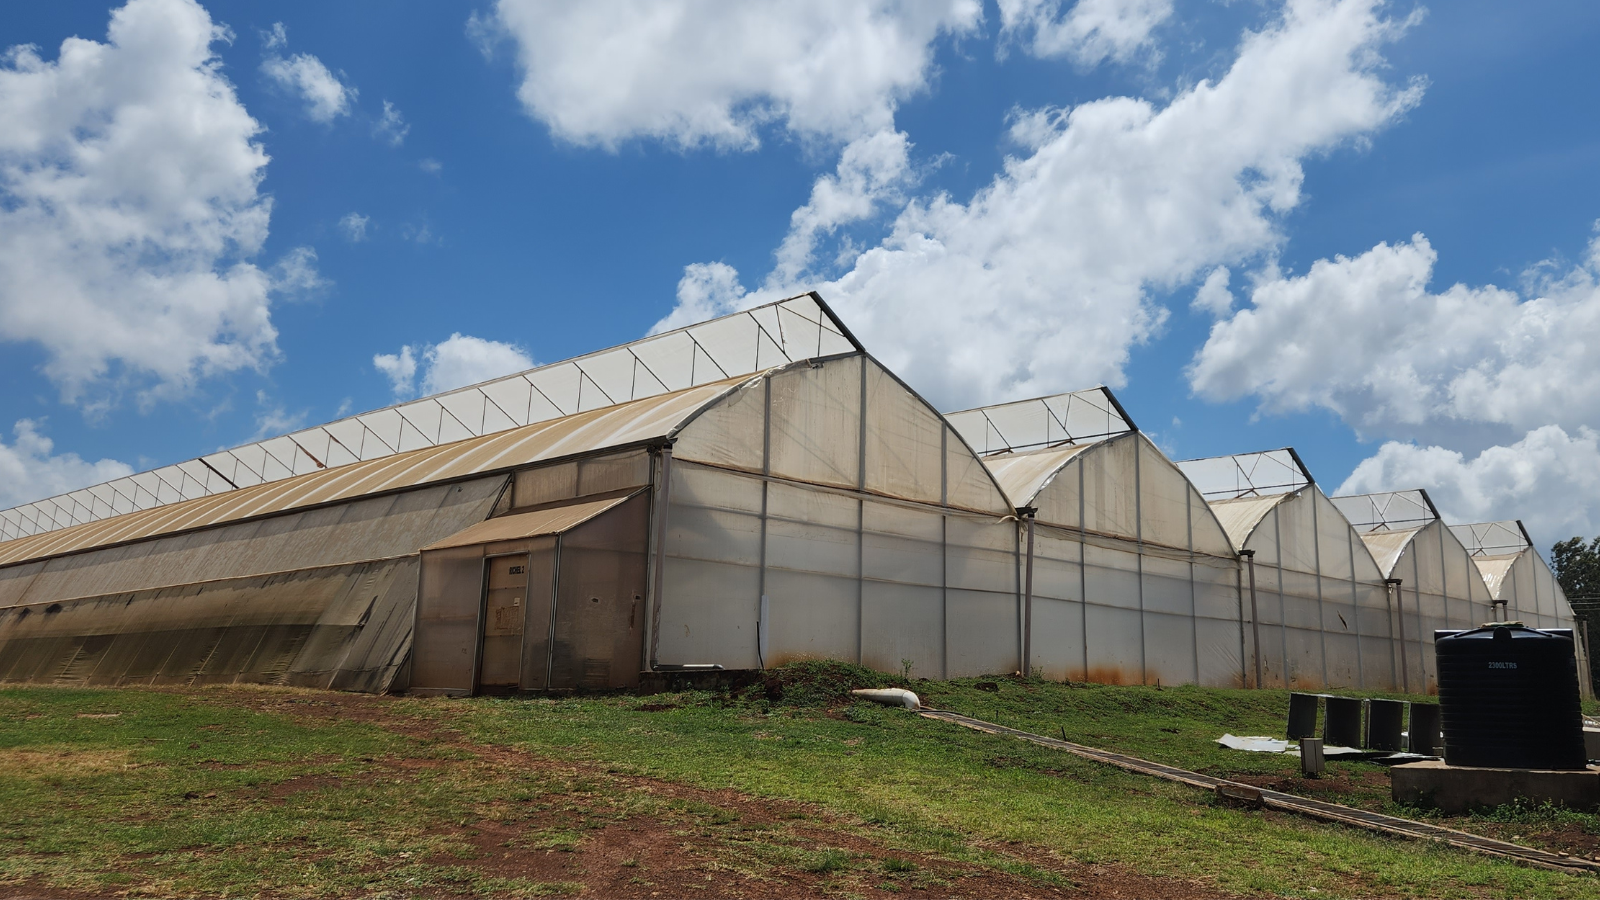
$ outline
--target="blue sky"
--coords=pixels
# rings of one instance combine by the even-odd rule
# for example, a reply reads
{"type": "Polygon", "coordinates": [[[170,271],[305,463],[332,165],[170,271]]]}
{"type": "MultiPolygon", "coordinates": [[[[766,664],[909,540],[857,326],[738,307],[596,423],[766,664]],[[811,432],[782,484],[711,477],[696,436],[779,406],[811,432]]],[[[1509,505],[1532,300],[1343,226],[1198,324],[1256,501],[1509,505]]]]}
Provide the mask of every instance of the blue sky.
{"type": "Polygon", "coordinates": [[[0,463],[0,506],[393,402],[397,397],[636,339],[669,316],[680,322],[814,286],[913,385],[947,409],[1111,382],[1134,418],[1177,458],[1295,445],[1327,491],[1428,487],[1453,519],[1525,518],[1542,542],[1600,529],[1600,388],[1584,342],[1600,343],[1600,165],[1600,9],[1586,3],[1128,2],[777,3],[761,9],[712,2],[552,4],[533,2],[335,4],[141,1],[15,5],[0,16],[0,46],[15,48],[0,75],[0,109],[21,126],[0,141],[0,463]],[[409,346],[417,369],[398,386],[374,360],[409,346]],[[779,257],[800,236],[812,252],[779,257]],[[145,317],[156,336],[121,321],[145,317]]]}

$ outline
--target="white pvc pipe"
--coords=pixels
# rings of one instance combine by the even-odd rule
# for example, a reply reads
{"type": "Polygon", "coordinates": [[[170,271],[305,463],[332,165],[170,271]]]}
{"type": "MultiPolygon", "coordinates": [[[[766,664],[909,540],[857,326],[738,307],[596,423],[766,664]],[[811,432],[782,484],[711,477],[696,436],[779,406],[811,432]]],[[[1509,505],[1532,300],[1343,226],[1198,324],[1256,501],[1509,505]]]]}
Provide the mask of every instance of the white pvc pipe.
{"type": "Polygon", "coordinates": [[[908,710],[917,711],[922,708],[919,699],[916,694],[909,690],[896,688],[885,689],[856,689],[851,691],[852,695],[871,701],[893,706],[901,706],[908,710]]]}

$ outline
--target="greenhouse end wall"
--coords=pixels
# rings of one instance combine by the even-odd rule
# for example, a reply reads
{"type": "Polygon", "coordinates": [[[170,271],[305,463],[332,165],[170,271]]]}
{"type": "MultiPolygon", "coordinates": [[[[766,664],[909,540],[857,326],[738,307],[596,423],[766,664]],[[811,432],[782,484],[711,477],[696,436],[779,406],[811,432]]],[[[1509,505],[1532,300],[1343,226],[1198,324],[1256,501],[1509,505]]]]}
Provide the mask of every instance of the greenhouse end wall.
{"type": "Polygon", "coordinates": [[[652,658],[660,665],[719,665],[731,669],[757,668],[806,658],[830,658],[933,678],[1013,672],[1020,668],[1021,630],[1016,527],[1010,508],[981,462],[934,410],[869,357],[852,354],[785,369],[742,386],[681,429],[671,453],[658,628],[652,638],[652,658]]]}
{"type": "MultiPolygon", "coordinates": [[[[1120,684],[1158,683],[1239,686],[1242,676],[1238,562],[1221,524],[1181,472],[1141,433],[1131,432],[1092,444],[989,458],[1016,503],[1035,508],[1032,563],[1030,670],[1046,678],[1120,684]],[[1038,470],[1041,460],[1054,460],[1054,469],[1038,470]]],[[[1023,525],[1024,567],[1027,539],[1023,525]]]]}
{"type": "MultiPolygon", "coordinates": [[[[1245,561],[1245,652],[1252,682],[1258,656],[1263,686],[1310,690],[1341,687],[1395,690],[1401,685],[1397,614],[1375,560],[1346,518],[1314,484],[1286,494],[1211,501],[1239,548],[1254,554],[1245,561]],[[1255,580],[1254,604],[1249,596],[1248,581],[1252,568],[1255,580]]],[[[1421,654],[1418,636],[1407,634],[1411,655],[1421,654]]]]}

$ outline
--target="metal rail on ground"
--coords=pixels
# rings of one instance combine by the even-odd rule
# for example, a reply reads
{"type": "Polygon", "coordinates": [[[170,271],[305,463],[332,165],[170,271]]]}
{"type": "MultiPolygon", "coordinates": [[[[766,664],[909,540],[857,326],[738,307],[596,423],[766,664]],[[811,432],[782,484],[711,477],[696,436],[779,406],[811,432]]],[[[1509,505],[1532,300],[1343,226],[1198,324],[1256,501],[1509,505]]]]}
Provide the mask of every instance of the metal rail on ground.
{"type": "Polygon", "coordinates": [[[920,713],[924,717],[948,722],[986,733],[1009,736],[1137,773],[1214,791],[1222,785],[1248,792],[1258,792],[1265,807],[1364,828],[1407,838],[1440,841],[1454,846],[1535,866],[1575,874],[1600,874],[1600,864],[1586,859],[1561,855],[1438,826],[1251,786],[1141,759],[1016,729],[957,713],[924,707],[920,713]]]}

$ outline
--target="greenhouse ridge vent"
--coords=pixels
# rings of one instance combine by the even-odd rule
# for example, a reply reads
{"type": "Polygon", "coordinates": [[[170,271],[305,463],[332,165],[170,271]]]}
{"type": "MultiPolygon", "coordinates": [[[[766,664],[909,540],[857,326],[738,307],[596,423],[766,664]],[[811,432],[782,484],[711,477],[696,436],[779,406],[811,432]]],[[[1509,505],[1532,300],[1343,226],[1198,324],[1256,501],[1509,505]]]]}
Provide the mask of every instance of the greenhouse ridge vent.
{"type": "Polygon", "coordinates": [[[937,679],[1018,671],[1056,680],[1428,690],[1437,682],[1430,637],[1435,628],[1470,628],[1499,614],[1540,627],[1573,627],[1572,611],[1518,522],[1447,526],[1422,491],[1328,499],[1291,449],[1173,463],[1104,386],[943,415],[872,356],[814,292],[593,353],[0,511],[0,681],[90,684],[282,683],[339,689],[444,694],[637,687],[642,673],[698,666],[751,670],[814,657],[937,679]]]}

